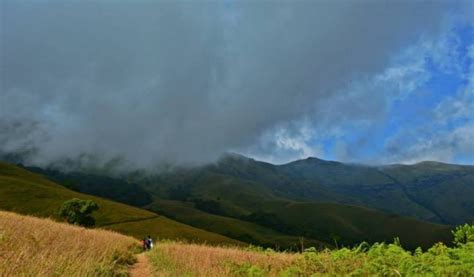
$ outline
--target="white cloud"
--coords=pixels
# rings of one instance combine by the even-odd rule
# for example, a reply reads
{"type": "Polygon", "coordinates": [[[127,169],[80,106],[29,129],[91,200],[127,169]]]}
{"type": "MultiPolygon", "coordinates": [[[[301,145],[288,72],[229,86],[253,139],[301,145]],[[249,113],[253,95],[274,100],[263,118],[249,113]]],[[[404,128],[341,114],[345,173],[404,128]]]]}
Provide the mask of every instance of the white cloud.
{"type": "Polygon", "coordinates": [[[299,122],[280,126],[273,130],[268,132],[262,136],[258,144],[246,149],[239,151],[245,154],[253,157],[259,160],[264,160],[272,163],[279,164],[298,159],[310,157],[324,157],[325,155],[322,145],[315,144],[314,141],[318,137],[313,128],[308,121],[301,121],[299,122]]]}
{"type": "MultiPolygon", "coordinates": [[[[244,152],[260,159],[280,163],[309,156],[316,156],[322,158],[334,158],[349,162],[385,163],[400,162],[410,163],[426,160],[436,160],[455,163],[455,158],[462,153],[473,154],[469,141],[472,137],[472,123],[474,119],[474,66],[472,62],[469,70],[463,72],[462,66],[474,57],[474,47],[470,46],[468,55],[462,56],[459,49],[462,45],[458,36],[449,28],[439,37],[432,41],[422,40],[404,50],[395,57],[392,64],[378,74],[353,81],[340,92],[319,101],[313,116],[316,120],[306,119],[303,123],[299,121],[286,125],[294,127],[280,127],[267,132],[261,139],[260,145],[244,152]],[[401,131],[387,138],[382,149],[371,152],[371,144],[375,143],[374,138],[379,130],[384,128],[391,119],[390,114],[403,117],[404,110],[391,111],[394,101],[404,101],[413,94],[423,98],[429,98],[433,92],[425,87],[432,79],[432,65],[445,74],[458,74],[460,81],[467,81],[455,95],[447,96],[430,111],[420,111],[419,115],[432,119],[420,126],[412,126],[407,122],[400,122],[410,127],[400,126],[401,131]],[[334,140],[333,149],[324,149],[323,141],[334,140]]],[[[447,95],[452,93],[447,91],[447,95]]]]}
{"type": "MultiPolygon", "coordinates": [[[[471,164],[474,163],[474,121],[451,130],[438,131],[432,134],[428,137],[424,137],[417,139],[414,143],[404,146],[402,138],[393,138],[387,141],[387,148],[396,147],[404,147],[403,151],[398,151],[390,158],[390,162],[408,163],[409,164],[428,160],[452,163],[457,156],[461,156],[462,160],[459,162],[471,164]]],[[[413,136],[417,136],[420,134],[414,133],[413,136]]]]}

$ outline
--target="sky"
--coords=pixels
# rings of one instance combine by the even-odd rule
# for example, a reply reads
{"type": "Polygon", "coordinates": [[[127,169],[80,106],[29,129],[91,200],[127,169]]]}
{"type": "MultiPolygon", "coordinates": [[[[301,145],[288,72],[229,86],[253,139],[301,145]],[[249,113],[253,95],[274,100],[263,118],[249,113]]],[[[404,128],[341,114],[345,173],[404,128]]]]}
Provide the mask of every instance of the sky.
{"type": "Polygon", "coordinates": [[[237,152],[257,159],[279,164],[311,156],[338,161],[371,164],[407,163],[429,160],[474,165],[474,2],[470,1],[231,1],[75,1],[19,1],[5,0],[0,2],[0,155],[16,153],[28,164],[44,166],[71,163],[86,166],[153,169],[163,164],[191,165],[212,162],[226,152],[237,152]]]}

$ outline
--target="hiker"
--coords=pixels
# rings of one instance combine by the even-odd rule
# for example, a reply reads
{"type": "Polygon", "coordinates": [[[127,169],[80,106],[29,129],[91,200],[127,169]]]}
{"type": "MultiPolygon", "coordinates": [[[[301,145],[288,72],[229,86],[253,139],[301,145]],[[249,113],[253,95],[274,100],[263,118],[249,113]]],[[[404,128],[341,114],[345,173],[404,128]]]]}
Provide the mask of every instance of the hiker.
{"type": "Polygon", "coordinates": [[[150,251],[153,247],[153,241],[151,237],[152,236],[148,236],[147,243],[148,241],[148,248],[150,251]]]}
{"type": "Polygon", "coordinates": [[[142,247],[144,251],[148,249],[148,245],[147,238],[145,238],[141,240],[142,246],[142,247]]]}

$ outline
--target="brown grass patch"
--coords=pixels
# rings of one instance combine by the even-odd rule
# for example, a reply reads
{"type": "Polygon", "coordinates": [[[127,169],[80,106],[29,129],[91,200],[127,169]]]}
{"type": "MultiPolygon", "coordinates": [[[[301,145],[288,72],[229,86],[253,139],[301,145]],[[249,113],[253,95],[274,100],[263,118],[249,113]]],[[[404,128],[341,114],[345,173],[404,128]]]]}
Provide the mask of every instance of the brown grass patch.
{"type": "Polygon", "coordinates": [[[469,242],[458,247],[450,248],[440,242],[425,252],[419,249],[414,252],[408,251],[402,248],[399,243],[386,244],[378,243],[371,245],[364,243],[354,248],[346,248],[318,251],[314,248],[308,248],[302,253],[282,253],[265,250],[260,248],[242,249],[227,247],[216,247],[169,242],[157,244],[157,248],[148,253],[156,276],[283,276],[403,276],[459,276],[472,277],[474,270],[474,242],[469,242]]]}
{"type": "Polygon", "coordinates": [[[55,222],[51,220],[18,215],[13,213],[0,211],[0,275],[11,276],[25,275],[30,276],[91,276],[121,274],[127,274],[127,265],[136,261],[133,253],[139,246],[138,241],[132,238],[114,232],[102,230],[93,230],[55,222]]]}
{"type": "Polygon", "coordinates": [[[154,274],[157,276],[220,276],[247,275],[252,271],[252,267],[258,270],[263,269],[268,276],[278,276],[284,270],[293,264],[299,255],[295,254],[270,251],[249,251],[248,249],[225,246],[221,247],[193,244],[186,244],[178,242],[166,242],[158,244],[149,254],[150,260],[154,268],[154,274]]]}

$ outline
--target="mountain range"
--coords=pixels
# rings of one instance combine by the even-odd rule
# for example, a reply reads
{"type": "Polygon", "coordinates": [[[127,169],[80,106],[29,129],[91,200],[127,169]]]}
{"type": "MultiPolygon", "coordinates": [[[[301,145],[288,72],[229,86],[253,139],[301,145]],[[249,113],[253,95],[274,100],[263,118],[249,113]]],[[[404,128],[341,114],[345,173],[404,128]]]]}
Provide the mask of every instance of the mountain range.
{"type": "Polygon", "coordinates": [[[434,162],[423,162],[411,165],[402,164],[379,166],[343,163],[310,158],[280,165],[257,161],[237,154],[226,154],[215,163],[197,167],[177,167],[155,174],[135,172],[118,177],[86,172],[64,172],[52,169],[32,167],[25,168],[43,175],[55,182],[73,190],[110,199],[161,214],[185,224],[240,241],[272,247],[291,248],[305,240],[307,244],[319,246],[340,244],[349,245],[361,242],[389,241],[398,236],[405,247],[429,246],[436,241],[450,242],[450,228],[454,225],[474,221],[474,166],[456,165],[434,162]]]}

